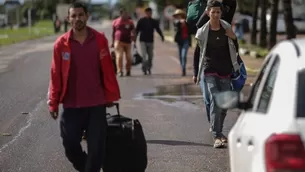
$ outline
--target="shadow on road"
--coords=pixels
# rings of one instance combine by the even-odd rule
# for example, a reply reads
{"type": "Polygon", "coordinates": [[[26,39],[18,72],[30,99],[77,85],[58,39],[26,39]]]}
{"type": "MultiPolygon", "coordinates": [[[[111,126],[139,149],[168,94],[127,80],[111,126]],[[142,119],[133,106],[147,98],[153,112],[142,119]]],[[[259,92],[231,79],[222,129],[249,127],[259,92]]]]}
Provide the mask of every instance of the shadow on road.
{"type": "Polygon", "coordinates": [[[211,147],[213,146],[209,144],[199,143],[189,142],[183,141],[167,140],[147,140],[147,143],[150,144],[160,144],[174,146],[200,146],[211,147]]]}
{"type": "Polygon", "coordinates": [[[192,75],[187,75],[183,77],[182,78],[181,74],[174,73],[172,74],[159,74],[161,73],[155,74],[154,73],[151,75],[145,75],[141,74],[137,75],[131,75],[132,78],[139,78],[144,79],[142,78],[155,79],[175,79],[188,78],[192,78],[192,75]]]}

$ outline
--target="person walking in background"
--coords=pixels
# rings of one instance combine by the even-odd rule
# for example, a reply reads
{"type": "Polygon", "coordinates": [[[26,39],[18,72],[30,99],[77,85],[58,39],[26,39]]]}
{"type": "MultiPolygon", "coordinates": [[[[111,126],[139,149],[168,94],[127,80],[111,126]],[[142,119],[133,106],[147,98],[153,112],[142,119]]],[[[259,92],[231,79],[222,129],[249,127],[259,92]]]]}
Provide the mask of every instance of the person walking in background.
{"type": "Polygon", "coordinates": [[[58,16],[56,14],[55,19],[53,23],[54,27],[54,32],[56,33],[60,32],[61,26],[61,22],[58,16]]]}
{"type": "Polygon", "coordinates": [[[163,43],[164,39],[164,36],[159,26],[159,22],[156,20],[152,18],[152,9],[150,8],[146,8],[145,11],[146,16],[140,19],[137,24],[136,29],[136,38],[140,33],[140,43],[143,61],[142,64],[142,68],[144,75],[151,74],[151,69],[153,65],[153,61],[154,41],[154,30],[156,30],[160,36],[162,40],[163,43]]]}
{"type": "Polygon", "coordinates": [[[223,147],[227,142],[227,138],[223,135],[222,131],[224,122],[226,115],[226,111],[221,109],[216,106],[214,98],[214,94],[221,91],[227,91],[232,90],[231,83],[231,79],[232,71],[239,71],[240,67],[238,63],[238,59],[235,46],[232,40],[236,40],[236,36],[233,32],[230,24],[223,20],[221,20],[222,10],[222,4],[217,1],[210,1],[207,5],[207,14],[209,15],[210,19],[206,24],[199,28],[195,37],[197,40],[200,47],[200,59],[195,63],[199,65],[194,67],[198,68],[198,76],[202,76],[195,82],[199,83],[201,78],[205,80],[207,87],[207,92],[210,102],[210,117],[213,139],[214,137],[214,147],[219,148],[223,147]]]}
{"type": "Polygon", "coordinates": [[[107,127],[106,114],[106,107],[112,106],[114,101],[120,100],[120,92],[119,87],[113,67],[109,50],[108,42],[104,34],[86,26],[88,15],[87,7],[80,3],[73,3],[68,10],[68,20],[72,27],[72,29],[57,39],[54,45],[51,70],[51,74],[48,96],[48,104],[51,117],[56,120],[59,112],[59,104],[63,104],[63,110],[60,121],[60,133],[65,151],[65,155],[77,171],[82,172],[100,172],[105,156],[106,128],[107,127]],[[88,154],[83,150],[80,144],[84,130],[86,132],[88,154]]]}
{"type": "MultiPolygon", "coordinates": [[[[208,0],[208,4],[209,3],[213,1],[217,1],[221,3],[222,3],[222,16],[221,16],[223,20],[224,20],[230,24],[232,24],[232,22],[237,6],[237,4],[236,0],[208,0]]],[[[202,14],[200,18],[196,24],[197,28],[199,28],[203,26],[208,20],[209,22],[210,17],[209,17],[207,9],[206,9],[204,13],[202,14]]]]}
{"type": "Polygon", "coordinates": [[[184,76],[186,75],[186,71],[187,55],[189,47],[191,44],[191,40],[190,31],[186,22],[186,14],[183,10],[179,9],[177,9],[173,15],[173,16],[175,19],[174,25],[176,33],[175,36],[175,42],[176,42],[178,46],[179,56],[182,72],[182,76],[184,76]]]}
{"type": "Polygon", "coordinates": [[[121,9],[120,12],[120,17],[114,20],[112,26],[113,26],[112,37],[112,42],[111,47],[114,47],[116,55],[117,61],[117,72],[121,78],[124,74],[123,73],[123,57],[125,54],[126,64],[125,66],[126,70],[126,76],[130,76],[131,74],[131,67],[132,63],[131,54],[131,43],[136,40],[135,39],[135,28],[134,24],[132,20],[125,9],[121,9]]]}

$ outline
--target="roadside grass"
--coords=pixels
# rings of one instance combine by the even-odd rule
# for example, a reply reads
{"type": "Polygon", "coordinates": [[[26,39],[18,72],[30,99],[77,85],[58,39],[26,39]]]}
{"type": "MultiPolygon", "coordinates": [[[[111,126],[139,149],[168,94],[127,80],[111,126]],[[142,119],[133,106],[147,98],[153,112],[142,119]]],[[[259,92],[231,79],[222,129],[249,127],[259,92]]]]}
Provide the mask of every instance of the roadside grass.
{"type": "Polygon", "coordinates": [[[54,33],[53,24],[51,20],[43,20],[36,23],[29,31],[28,27],[26,27],[15,29],[0,29],[0,46],[8,45],[24,41],[29,40],[35,39],[47,36],[54,35],[54,33]]]}
{"type": "Polygon", "coordinates": [[[239,43],[240,48],[242,48],[246,49],[250,51],[254,51],[257,52],[257,53],[259,57],[260,58],[264,58],[268,55],[269,51],[267,48],[263,48],[257,45],[249,44],[250,43],[245,43],[241,41],[239,43]]]}

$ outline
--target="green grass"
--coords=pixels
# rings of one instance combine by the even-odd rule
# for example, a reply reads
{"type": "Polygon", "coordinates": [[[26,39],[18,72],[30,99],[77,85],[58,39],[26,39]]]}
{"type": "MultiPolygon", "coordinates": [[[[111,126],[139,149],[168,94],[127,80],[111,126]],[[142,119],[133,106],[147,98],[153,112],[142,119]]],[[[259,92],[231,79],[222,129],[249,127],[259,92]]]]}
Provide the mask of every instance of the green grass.
{"type": "Polygon", "coordinates": [[[248,50],[255,51],[258,53],[259,57],[263,58],[268,55],[269,51],[267,48],[263,48],[259,46],[246,43],[240,42],[239,43],[240,48],[244,48],[248,50]]]}
{"type": "Polygon", "coordinates": [[[51,20],[47,20],[49,21],[40,21],[34,25],[31,29],[31,31],[29,31],[28,27],[26,27],[15,29],[0,29],[0,46],[8,45],[24,41],[29,40],[40,38],[46,36],[53,35],[54,33],[53,24],[51,20]]]}

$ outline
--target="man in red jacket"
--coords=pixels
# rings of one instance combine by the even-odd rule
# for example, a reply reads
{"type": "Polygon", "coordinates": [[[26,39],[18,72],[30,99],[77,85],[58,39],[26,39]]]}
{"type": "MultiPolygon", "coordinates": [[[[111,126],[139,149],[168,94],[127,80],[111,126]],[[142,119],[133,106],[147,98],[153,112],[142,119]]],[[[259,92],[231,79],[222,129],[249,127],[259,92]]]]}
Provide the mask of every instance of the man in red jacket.
{"type": "Polygon", "coordinates": [[[66,156],[73,165],[75,169],[81,172],[99,172],[102,166],[104,160],[106,133],[106,107],[112,105],[114,101],[120,100],[120,92],[113,66],[107,40],[103,33],[100,33],[86,25],[88,17],[87,7],[80,3],[74,3],[69,7],[68,16],[68,20],[72,26],[71,30],[58,38],[55,43],[54,48],[52,62],[48,104],[51,116],[56,120],[58,116],[58,108],[59,104],[63,104],[63,111],[60,122],[60,129],[66,156]],[[83,151],[80,143],[84,129],[86,134],[88,149],[88,155],[83,151]]]}

